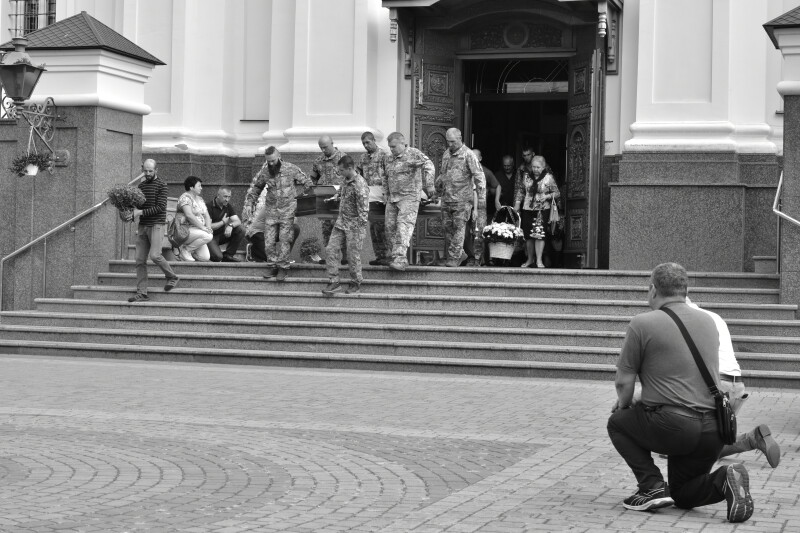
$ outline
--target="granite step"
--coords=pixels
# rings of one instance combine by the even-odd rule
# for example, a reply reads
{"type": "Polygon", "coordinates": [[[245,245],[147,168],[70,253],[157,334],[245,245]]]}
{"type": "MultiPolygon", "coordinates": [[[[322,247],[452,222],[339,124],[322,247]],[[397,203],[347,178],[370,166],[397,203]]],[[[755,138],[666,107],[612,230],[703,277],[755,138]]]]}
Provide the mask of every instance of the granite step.
{"type": "MultiPolygon", "coordinates": [[[[0,322],[10,324],[21,324],[29,314],[46,313],[116,314],[146,316],[166,316],[207,318],[233,320],[286,320],[316,322],[328,322],[454,326],[467,326],[479,328],[581,329],[595,331],[625,331],[633,315],[526,313],[469,311],[319,307],[307,306],[216,304],[153,301],[132,305],[125,301],[112,301],[47,298],[40,298],[35,301],[37,311],[0,312],[0,322]]],[[[727,318],[726,322],[733,335],[800,337],[800,320],[762,320],[727,318]]]]}
{"type": "MultiPolygon", "coordinates": [[[[593,314],[630,316],[649,310],[646,301],[547,298],[492,297],[390,294],[365,293],[354,295],[339,294],[335,296],[325,296],[320,292],[295,292],[264,290],[193,289],[177,288],[166,294],[160,286],[148,290],[151,300],[157,302],[185,302],[190,303],[292,306],[312,306],[346,308],[366,308],[415,310],[480,311],[487,314],[501,312],[523,313],[544,310],[556,314],[593,314]]],[[[710,302],[698,299],[697,304],[719,314],[724,318],[748,318],[756,316],[766,320],[793,319],[797,309],[796,305],[710,302]]],[[[134,287],[77,285],[72,287],[74,296],[79,299],[102,300],[125,302],[135,291],[134,287]]],[[[264,282],[271,289],[278,283],[264,282]]]]}
{"type": "MultiPolygon", "coordinates": [[[[360,354],[304,352],[293,352],[273,350],[241,350],[225,348],[183,347],[156,345],[137,345],[64,341],[10,340],[2,338],[0,342],[0,354],[75,357],[92,357],[113,359],[213,363],[226,364],[395,371],[449,373],[525,377],[613,380],[615,369],[614,364],[597,364],[484,359],[446,358],[433,358],[393,355],[389,356],[360,354]]],[[[743,375],[749,387],[800,388],[800,371],[757,370],[745,369],[743,375]]]]}
{"type": "MultiPolygon", "coordinates": [[[[414,295],[464,295],[495,298],[500,297],[586,299],[600,299],[646,301],[648,287],[640,286],[527,283],[470,282],[413,280],[381,280],[365,279],[362,284],[362,290],[366,293],[414,295]]],[[[190,275],[182,275],[179,287],[183,289],[213,289],[237,291],[260,290],[294,293],[319,291],[328,283],[328,278],[300,278],[288,277],[285,281],[267,280],[260,276],[190,275]]],[[[697,300],[707,302],[779,303],[779,289],[705,287],[697,287],[691,293],[697,300]]],[[[106,273],[98,274],[98,284],[116,286],[135,287],[137,276],[133,273],[106,273]]],[[[165,276],[161,273],[151,278],[153,285],[162,285],[165,281],[165,276]]]]}
{"type": "MultiPolygon", "coordinates": [[[[363,264],[364,279],[488,282],[515,283],[528,283],[532,282],[566,284],[625,285],[648,287],[650,272],[638,271],[573,270],[561,269],[534,269],[487,267],[463,267],[457,268],[410,266],[403,272],[398,272],[385,267],[363,264]]],[[[697,287],[753,288],[775,289],[779,287],[779,277],[774,274],[694,272],[689,274],[690,290],[697,287]]],[[[264,263],[240,263],[172,262],[172,266],[179,269],[179,276],[183,273],[193,275],[260,276],[268,269],[264,263]]],[[[327,278],[326,267],[322,265],[306,264],[292,264],[290,272],[292,278],[327,278]]],[[[111,260],[109,264],[109,271],[115,273],[131,273],[135,271],[135,263],[129,260],[111,260]]],[[[152,275],[161,274],[160,268],[148,262],[148,272],[152,275]]],[[[345,278],[348,271],[346,266],[341,266],[340,275],[345,278]]]]}
{"type": "Polygon", "coordinates": [[[300,337],[285,335],[238,334],[234,336],[203,336],[195,331],[182,333],[157,329],[143,329],[133,330],[119,329],[0,325],[0,338],[7,340],[30,340],[56,342],[86,342],[96,344],[118,344],[181,347],[193,347],[246,350],[258,347],[272,351],[332,353],[419,357],[441,357],[527,361],[549,361],[594,364],[613,364],[618,356],[619,347],[507,344],[484,342],[454,342],[326,337],[300,337]]]}

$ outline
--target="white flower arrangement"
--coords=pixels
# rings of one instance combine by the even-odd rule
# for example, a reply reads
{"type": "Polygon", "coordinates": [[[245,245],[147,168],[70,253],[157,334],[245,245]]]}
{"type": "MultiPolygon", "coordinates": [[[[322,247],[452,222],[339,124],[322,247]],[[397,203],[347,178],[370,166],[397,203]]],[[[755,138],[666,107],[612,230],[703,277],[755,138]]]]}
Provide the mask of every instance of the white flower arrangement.
{"type": "Polygon", "coordinates": [[[523,239],[524,235],[522,229],[513,224],[502,222],[494,222],[484,227],[482,234],[485,240],[491,243],[498,243],[513,244],[517,241],[523,239]]]}

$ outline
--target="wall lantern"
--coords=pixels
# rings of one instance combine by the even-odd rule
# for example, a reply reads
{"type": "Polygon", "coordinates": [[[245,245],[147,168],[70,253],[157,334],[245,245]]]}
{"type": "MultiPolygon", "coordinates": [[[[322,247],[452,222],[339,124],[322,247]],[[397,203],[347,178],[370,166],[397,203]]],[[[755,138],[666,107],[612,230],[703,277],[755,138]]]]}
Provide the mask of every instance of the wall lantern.
{"type": "Polygon", "coordinates": [[[46,70],[41,66],[33,66],[30,57],[25,50],[29,40],[23,37],[17,37],[12,40],[15,50],[5,54],[0,62],[0,82],[6,95],[2,103],[6,116],[11,119],[17,119],[20,115],[27,121],[30,127],[28,146],[28,153],[35,150],[34,133],[53,155],[53,160],[63,166],[68,163],[69,153],[65,150],[54,150],[51,144],[55,133],[54,122],[58,117],[53,99],[48,96],[43,104],[30,104],[25,107],[24,102],[30,98],[41,75],[46,70]]]}

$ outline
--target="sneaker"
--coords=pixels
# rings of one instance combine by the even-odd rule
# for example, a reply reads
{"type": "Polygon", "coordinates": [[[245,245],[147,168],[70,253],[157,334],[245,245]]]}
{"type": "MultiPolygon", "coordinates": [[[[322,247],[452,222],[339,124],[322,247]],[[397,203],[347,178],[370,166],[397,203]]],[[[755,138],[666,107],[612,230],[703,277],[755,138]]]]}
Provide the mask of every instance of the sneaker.
{"type": "Polygon", "coordinates": [[[771,467],[776,468],[780,462],[780,447],[771,435],[771,431],[767,425],[763,424],[757,427],[755,431],[756,448],[763,453],[771,467]]]}
{"type": "Polygon", "coordinates": [[[280,282],[285,280],[287,276],[288,272],[288,270],[284,268],[279,268],[277,269],[276,280],[280,282]]]}
{"type": "Polygon", "coordinates": [[[164,287],[164,291],[168,292],[170,291],[178,285],[179,279],[178,277],[168,279],[164,287]]]}
{"type": "Polygon", "coordinates": [[[356,294],[360,293],[361,289],[361,284],[357,282],[351,282],[349,286],[345,292],[347,294],[356,294]]]}
{"type": "Polygon", "coordinates": [[[128,302],[132,303],[145,302],[150,301],[149,295],[141,293],[137,293],[137,294],[129,298],[128,297],[128,302]]]}
{"type": "Polygon", "coordinates": [[[248,243],[246,246],[246,250],[245,259],[246,262],[253,262],[252,251],[252,243],[248,243]]]}
{"type": "Polygon", "coordinates": [[[338,281],[336,282],[330,282],[321,292],[326,295],[330,295],[343,292],[344,289],[338,281]]]}
{"type": "Polygon", "coordinates": [[[231,256],[223,255],[222,260],[222,262],[229,262],[236,263],[240,262],[239,259],[236,258],[231,256]]]}
{"type": "Polygon", "coordinates": [[[743,522],[750,518],[754,510],[752,497],[749,492],[749,475],[743,464],[739,463],[727,466],[726,479],[723,487],[723,491],[727,504],[727,520],[732,523],[743,522]]]}
{"type": "Polygon", "coordinates": [[[383,260],[379,259],[376,259],[369,261],[369,265],[374,266],[379,266],[384,265],[383,260]]]}
{"type": "Polygon", "coordinates": [[[274,279],[276,278],[278,273],[278,269],[276,268],[269,268],[267,272],[263,277],[266,279],[274,279]]]}
{"type": "Polygon", "coordinates": [[[466,262],[465,266],[470,267],[479,267],[481,266],[479,261],[474,258],[469,258],[466,262]]]}
{"type": "Polygon", "coordinates": [[[180,247],[179,256],[182,261],[186,261],[191,262],[195,261],[194,257],[183,247],[180,247]]]}
{"type": "Polygon", "coordinates": [[[623,505],[626,509],[638,511],[644,511],[662,508],[671,506],[674,502],[669,493],[668,485],[664,483],[661,487],[637,492],[623,501],[623,505]]]}
{"type": "Polygon", "coordinates": [[[401,271],[405,271],[406,267],[405,263],[401,261],[394,260],[388,264],[388,267],[392,269],[392,270],[401,271]]]}

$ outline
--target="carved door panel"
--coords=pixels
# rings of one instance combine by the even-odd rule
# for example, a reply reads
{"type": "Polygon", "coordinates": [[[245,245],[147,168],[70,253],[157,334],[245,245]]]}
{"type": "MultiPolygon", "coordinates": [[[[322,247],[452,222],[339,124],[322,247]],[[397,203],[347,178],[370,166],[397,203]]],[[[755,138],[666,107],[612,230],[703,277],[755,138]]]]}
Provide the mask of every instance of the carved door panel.
{"type": "MultiPolygon", "coordinates": [[[[437,176],[441,165],[442,155],[447,148],[445,137],[446,130],[456,126],[456,108],[459,91],[456,75],[455,54],[448,56],[428,54],[415,54],[413,58],[413,98],[412,111],[413,145],[427,155],[435,164],[437,176]]],[[[441,218],[437,217],[418,218],[414,241],[412,245],[414,253],[413,262],[418,262],[418,252],[440,251],[444,249],[444,238],[441,218]]]]}
{"type": "Polygon", "coordinates": [[[567,155],[567,174],[565,182],[565,227],[564,252],[572,266],[587,268],[597,268],[599,175],[603,144],[602,133],[602,100],[604,76],[602,70],[602,53],[596,49],[591,55],[577,56],[570,61],[567,155]]]}

